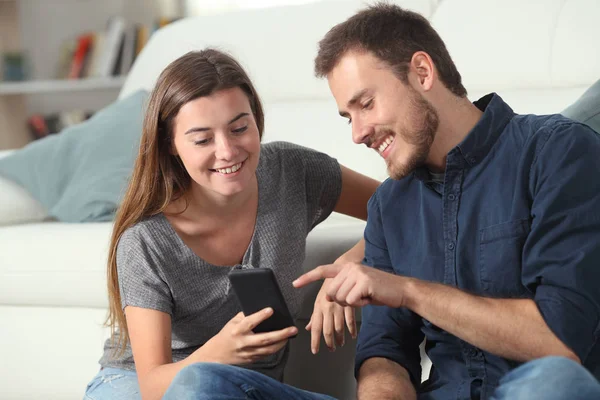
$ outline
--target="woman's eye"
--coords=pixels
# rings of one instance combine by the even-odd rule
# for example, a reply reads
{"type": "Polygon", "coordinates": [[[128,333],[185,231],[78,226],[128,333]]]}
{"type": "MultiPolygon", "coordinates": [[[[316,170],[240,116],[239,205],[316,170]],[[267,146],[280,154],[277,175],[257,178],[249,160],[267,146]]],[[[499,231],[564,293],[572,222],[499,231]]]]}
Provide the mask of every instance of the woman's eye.
{"type": "Polygon", "coordinates": [[[246,126],[232,130],[232,132],[238,134],[242,133],[246,131],[248,127],[246,126]]]}
{"type": "Polygon", "coordinates": [[[209,139],[200,139],[202,140],[198,140],[194,141],[194,144],[197,145],[204,145],[208,143],[209,141],[209,139]]]}

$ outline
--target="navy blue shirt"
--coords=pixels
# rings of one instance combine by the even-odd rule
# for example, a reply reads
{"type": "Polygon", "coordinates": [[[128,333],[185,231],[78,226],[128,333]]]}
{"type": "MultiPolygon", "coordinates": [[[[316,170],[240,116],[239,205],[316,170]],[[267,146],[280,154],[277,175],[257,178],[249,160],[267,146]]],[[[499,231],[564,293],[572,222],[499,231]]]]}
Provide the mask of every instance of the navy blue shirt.
{"type": "MultiPolygon", "coordinates": [[[[364,264],[396,274],[446,284],[476,295],[499,298],[529,298],[535,301],[548,326],[581,360],[588,369],[597,374],[600,360],[600,136],[587,126],[558,115],[541,116],[517,115],[497,94],[491,94],[474,103],[484,114],[462,142],[448,153],[443,185],[432,182],[426,169],[419,169],[402,180],[386,180],[370,200],[365,234],[366,246],[364,264]]],[[[476,390],[484,400],[491,395],[503,375],[520,364],[482,350],[444,331],[409,310],[377,306],[363,307],[362,322],[357,345],[356,372],[367,358],[382,357],[395,361],[407,369],[421,399],[468,399],[472,390],[476,390]],[[419,345],[425,336],[427,353],[433,364],[429,380],[421,384],[419,345]]]]}

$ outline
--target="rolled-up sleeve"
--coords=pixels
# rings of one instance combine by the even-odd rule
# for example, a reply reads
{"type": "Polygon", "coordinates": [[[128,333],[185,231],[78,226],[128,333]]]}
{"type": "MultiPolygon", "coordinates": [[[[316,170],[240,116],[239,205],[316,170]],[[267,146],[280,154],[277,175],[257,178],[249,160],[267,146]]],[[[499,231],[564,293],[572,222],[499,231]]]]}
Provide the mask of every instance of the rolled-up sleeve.
{"type": "MultiPolygon", "coordinates": [[[[355,361],[355,373],[357,377],[361,366],[367,359],[376,357],[389,359],[404,367],[409,373],[414,386],[419,386],[421,374],[419,343],[425,338],[421,330],[422,321],[419,316],[407,309],[368,305],[362,309],[362,319],[361,328],[358,336],[357,351],[355,361]]],[[[383,233],[381,213],[376,193],[370,200],[368,206],[368,219],[365,231],[365,255],[364,264],[394,274],[383,233]]]]}
{"type": "Polygon", "coordinates": [[[532,216],[531,231],[524,245],[523,258],[523,281],[535,294],[534,299],[546,323],[556,336],[578,356],[584,365],[595,362],[590,356],[599,352],[598,344],[600,319],[600,137],[586,125],[565,123],[554,127],[544,136],[544,142],[539,143],[537,156],[533,164],[529,181],[532,198],[532,216]]]}

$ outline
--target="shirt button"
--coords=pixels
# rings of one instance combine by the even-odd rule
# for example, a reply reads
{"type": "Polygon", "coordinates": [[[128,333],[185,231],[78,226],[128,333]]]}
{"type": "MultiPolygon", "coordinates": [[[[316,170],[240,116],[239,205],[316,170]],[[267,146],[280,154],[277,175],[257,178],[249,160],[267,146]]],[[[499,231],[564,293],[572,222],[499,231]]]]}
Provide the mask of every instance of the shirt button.
{"type": "Polygon", "coordinates": [[[468,356],[471,357],[475,357],[479,356],[480,352],[478,349],[474,348],[469,348],[467,351],[468,356]]]}
{"type": "Polygon", "coordinates": [[[455,195],[453,194],[449,194],[448,197],[449,200],[451,201],[455,200],[455,195]]]}
{"type": "Polygon", "coordinates": [[[451,244],[450,242],[447,246],[447,248],[450,250],[454,250],[455,246],[455,244],[451,242],[451,244]]]}

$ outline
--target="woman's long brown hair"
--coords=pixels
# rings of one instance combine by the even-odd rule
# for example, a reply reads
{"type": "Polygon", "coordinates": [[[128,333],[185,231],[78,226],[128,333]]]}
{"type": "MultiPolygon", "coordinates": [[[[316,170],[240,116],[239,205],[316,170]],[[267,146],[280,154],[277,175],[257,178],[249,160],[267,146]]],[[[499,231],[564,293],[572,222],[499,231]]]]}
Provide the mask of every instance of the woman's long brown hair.
{"type": "Polygon", "coordinates": [[[190,52],[171,63],[161,74],[150,96],[144,119],[139,151],[125,195],[116,215],[109,251],[107,274],[109,301],[109,312],[106,322],[110,329],[113,342],[118,331],[118,354],[122,354],[129,340],[126,318],[121,303],[121,296],[118,278],[116,254],[119,241],[125,231],[143,219],[161,212],[172,202],[184,195],[190,186],[190,177],[180,160],[171,151],[174,120],[182,106],[192,100],[209,95],[217,91],[234,87],[239,87],[247,94],[261,138],[264,126],[264,116],[261,102],[252,83],[244,70],[238,62],[226,53],[213,49],[207,49],[200,51],[190,52]]]}

